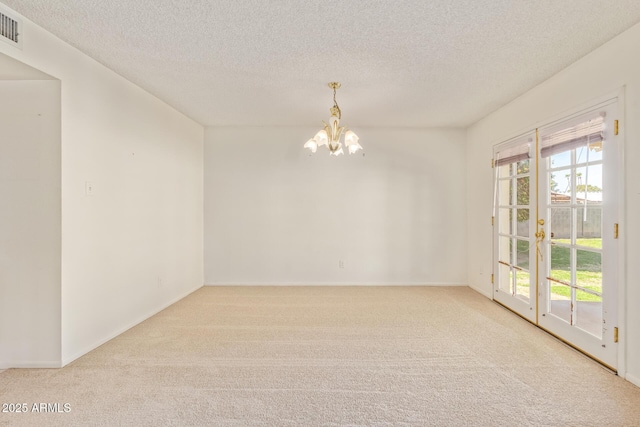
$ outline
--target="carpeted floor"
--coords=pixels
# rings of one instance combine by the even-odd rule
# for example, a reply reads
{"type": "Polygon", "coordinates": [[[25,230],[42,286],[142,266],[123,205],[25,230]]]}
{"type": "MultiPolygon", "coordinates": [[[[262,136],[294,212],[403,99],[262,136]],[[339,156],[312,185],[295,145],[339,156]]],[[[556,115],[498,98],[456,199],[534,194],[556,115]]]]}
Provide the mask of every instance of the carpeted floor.
{"type": "Polygon", "coordinates": [[[325,426],[640,426],[640,389],[607,371],[596,363],[466,287],[205,287],[62,369],[11,369],[0,373],[0,403],[27,403],[30,411],[34,403],[59,403],[60,413],[0,413],[0,425],[134,425],[138,426],[185,425],[242,426],[248,425],[325,426]]]}

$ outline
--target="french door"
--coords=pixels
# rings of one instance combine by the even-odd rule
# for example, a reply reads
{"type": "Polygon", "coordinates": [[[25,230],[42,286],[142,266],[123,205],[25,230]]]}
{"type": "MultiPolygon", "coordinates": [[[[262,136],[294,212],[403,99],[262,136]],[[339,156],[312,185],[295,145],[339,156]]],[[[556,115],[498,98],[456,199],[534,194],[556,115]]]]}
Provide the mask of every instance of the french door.
{"type": "Polygon", "coordinates": [[[499,150],[494,153],[495,188],[494,227],[494,258],[496,262],[494,268],[494,299],[532,322],[536,323],[536,278],[537,266],[535,233],[536,209],[535,201],[536,189],[536,158],[530,154],[535,151],[535,131],[515,139],[499,146],[499,150]]]}
{"type": "Polygon", "coordinates": [[[495,189],[494,213],[494,299],[534,323],[612,368],[616,369],[618,263],[617,232],[620,170],[615,122],[616,102],[612,100],[588,111],[540,128],[495,147],[494,152],[495,189]]]}

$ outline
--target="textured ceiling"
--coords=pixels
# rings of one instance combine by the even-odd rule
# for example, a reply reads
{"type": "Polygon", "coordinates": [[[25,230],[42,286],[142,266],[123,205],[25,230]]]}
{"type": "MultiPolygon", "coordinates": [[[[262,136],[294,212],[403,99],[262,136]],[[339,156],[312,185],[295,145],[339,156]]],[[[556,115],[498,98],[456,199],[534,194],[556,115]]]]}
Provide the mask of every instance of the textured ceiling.
{"type": "Polygon", "coordinates": [[[332,103],[332,94],[326,83],[335,79],[343,84],[336,97],[343,111],[343,121],[351,126],[399,126],[416,127],[467,126],[530,89],[631,26],[640,21],[640,0],[439,0],[351,1],[179,0],[0,0],[31,20],[204,125],[319,125],[332,103]]]}

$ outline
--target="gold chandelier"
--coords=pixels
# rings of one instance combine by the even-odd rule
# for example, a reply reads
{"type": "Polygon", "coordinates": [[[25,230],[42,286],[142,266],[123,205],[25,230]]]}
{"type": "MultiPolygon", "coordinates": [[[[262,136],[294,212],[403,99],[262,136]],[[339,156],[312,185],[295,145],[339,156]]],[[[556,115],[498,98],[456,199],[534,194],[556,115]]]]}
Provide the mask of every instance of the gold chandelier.
{"type": "Polygon", "coordinates": [[[363,148],[359,143],[359,137],[352,131],[344,127],[339,126],[339,121],[341,118],[341,111],[336,100],[336,90],[342,86],[339,82],[331,82],[327,85],[333,90],[333,95],[334,105],[330,108],[331,116],[329,120],[329,124],[323,121],[324,129],[320,130],[315,136],[304,144],[304,148],[309,148],[314,154],[319,146],[325,146],[328,148],[330,155],[337,156],[344,153],[343,149],[343,145],[340,139],[344,134],[344,146],[350,154],[352,154],[363,148]]]}

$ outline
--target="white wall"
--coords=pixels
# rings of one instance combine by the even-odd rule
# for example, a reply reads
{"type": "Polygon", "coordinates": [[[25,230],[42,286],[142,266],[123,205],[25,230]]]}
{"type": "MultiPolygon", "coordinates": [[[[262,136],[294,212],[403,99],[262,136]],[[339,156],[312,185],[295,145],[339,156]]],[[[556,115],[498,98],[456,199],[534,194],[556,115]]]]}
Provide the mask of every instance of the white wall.
{"type": "Polygon", "coordinates": [[[582,105],[587,105],[589,101],[617,91],[626,84],[626,117],[620,117],[621,129],[625,136],[625,194],[626,212],[621,224],[622,241],[626,252],[626,279],[621,284],[626,292],[626,321],[619,325],[622,338],[619,349],[626,354],[626,367],[622,367],[620,374],[640,386],[640,288],[637,281],[640,276],[640,244],[640,170],[637,166],[640,160],[640,58],[638,47],[640,43],[640,24],[632,28],[511,103],[478,122],[468,130],[467,159],[468,176],[467,183],[467,205],[474,208],[468,216],[468,280],[470,286],[487,295],[491,293],[491,231],[490,221],[492,201],[492,170],[489,166],[493,145],[522,130],[531,129],[553,117],[582,105]]]}
{"type": "Polygon", "coordinates": [[[365,155],[330,157],[326,150],[312,155],[301,146],[319,129],[311,128],[208,128],[205,135],[205,284],[465,284],[466,259],[465,132],[461,130],[355,129],[360,136],[365,155]],[[344,269],[339,268],[339,260],[344,261],[344,269]]]}
{"type": "Polygon", "coordinates": [[[61,80],[62,210],[62,363],[66,364],[201,286],[203,282],[202,245],[202,161],[203,127],[72,47],[25,19],[22,33],[24,42],[22,51],[0,42],[0,52],[61,80]],[[86,182],[93,184],[94,195],[86,195],[86,182]]]}
{"type": "Polygon", "coordinates": [[[60,152],[60,82],[52,80],[44,81],[14,81],[0,80],[0,131],[0,367],[61,366],[61,213],[60,152]]]}

